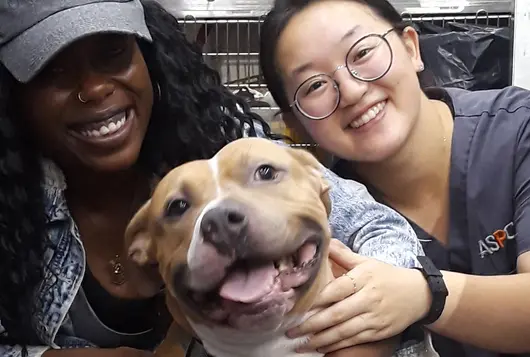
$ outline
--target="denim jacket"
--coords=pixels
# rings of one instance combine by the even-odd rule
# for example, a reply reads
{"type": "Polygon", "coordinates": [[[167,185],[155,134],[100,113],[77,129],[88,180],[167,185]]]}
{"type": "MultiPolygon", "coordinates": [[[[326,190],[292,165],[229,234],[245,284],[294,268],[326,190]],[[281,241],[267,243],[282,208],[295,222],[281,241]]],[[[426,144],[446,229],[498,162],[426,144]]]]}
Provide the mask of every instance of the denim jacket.
{"type": "MultiPolygon", "coordinates": [[[[35,303],[34,326],[43,346],[28,347],[29,357],[39,357],[49,348],[86,347],[91,343],[75,338],[69,316],[70,306],[80,287],[84,275],[86,262],[85,253],[78,229],[68,209],[65,197],[66,181],[60,169],[51,161],[43,160],[44,174],[43,188],[45,196],[46,221],[47,225],[44,264],[44,279],[36,292],[35,303]]],[[[364,186],[354,181],[341,179],[330,171],[322,167],[323,175],[331,185],[330,193],[332,204],[330,223],[333,236],[339,239],[360,254],[373,257],[391,264],[404,267],[419,267],[416,256],[424,253],[414,232],[405,219],[396,212],[377,202],[371,197],[364,186]]],[[[0,357],[19,357],[21,353],[21,346],[0,346],[0,357]]],[[[4,331],[0,322],[0,333],[4,331]]]]}

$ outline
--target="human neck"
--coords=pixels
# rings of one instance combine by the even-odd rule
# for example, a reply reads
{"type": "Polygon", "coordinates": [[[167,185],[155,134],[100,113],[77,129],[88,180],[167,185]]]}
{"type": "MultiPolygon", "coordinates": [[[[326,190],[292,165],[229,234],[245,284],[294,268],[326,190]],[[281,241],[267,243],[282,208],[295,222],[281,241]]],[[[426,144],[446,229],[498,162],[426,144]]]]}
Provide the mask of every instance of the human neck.
{"type": "Polygon", "coordinates": [[[398,153],[383,162],[356,164],[356,170],[363,179],[370,183],[383,197],[386,202],[395,208],[414,208],[422,206],[426,199],[433,199],[440,198],[447,194],[450,166],[451,142],[453,127],[453,119],[449,108],[443,102],[430,100],[425,97],[421,106],[419,118],[407,142],[398,153]]]}
{"type": "Polygon", "coordinates": [[[133,200],[141,194],[143,196],[148,194],[147,178],[137,170],[131,169],[112,173],[97,173],[89,171],[76,170],[73,172],[65,172],[67,184],[67,199],[70,201],[68,205],[82,205],[84,210],[97,211],[102,211],[118,209],[123,209],[123,205],[130,206],[134,204],[133,200]],[[145,185],[145,190],[140,188],[145,185]]]}

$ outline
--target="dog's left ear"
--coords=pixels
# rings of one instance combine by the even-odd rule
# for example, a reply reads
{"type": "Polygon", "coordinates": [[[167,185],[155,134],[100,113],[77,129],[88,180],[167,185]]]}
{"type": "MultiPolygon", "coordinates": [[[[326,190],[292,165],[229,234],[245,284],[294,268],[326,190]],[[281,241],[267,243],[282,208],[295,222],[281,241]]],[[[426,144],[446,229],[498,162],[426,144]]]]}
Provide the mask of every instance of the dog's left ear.
{"type": "Polygon", "coordinates": [[[307,170],[307,174],[311,177],[320,188],[320,198],[324,205],[328,216],[331,211],[331,200],[329,196],[329,191],[330,187],[328,182],[324,178],[321,170],[323,166],[320,163],[312,154],[305,150],[301,149],[289,148],[290,154],[307,170]]]}
{"type": "Polygon", "coordinates": [[[139,294],[145,297],[151,297],[161,291],[163,283],[156,264],[155,249],[153,240],[148,228],[148,223],[149,211],[151,199],[144,204],[134,216],[127,227],[125,233],[125,246],[128,253],[128,258],[136,265],[130,267],[129,276],[129,280],[132,280],[139,294]]]}
{"type": "Polygon", "coordinates": [[[134,262],[140,266],[143,266],[150,263],[154,263],[153,241],[148,228],[148,220],[151,201],[150,199],[141,207],[131,220],[125,231],[125,243],[129,258],[134,262]]]}

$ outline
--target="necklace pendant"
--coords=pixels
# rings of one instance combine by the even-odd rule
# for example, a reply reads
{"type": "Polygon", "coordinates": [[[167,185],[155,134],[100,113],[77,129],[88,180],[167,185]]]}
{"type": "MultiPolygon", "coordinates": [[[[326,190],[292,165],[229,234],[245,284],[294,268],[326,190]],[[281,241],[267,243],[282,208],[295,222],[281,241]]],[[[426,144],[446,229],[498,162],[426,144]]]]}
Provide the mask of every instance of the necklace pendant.
{"type": "Polygon", "coordinates": [[[111,282],[115,285],[120,285],[124,284],[126,280],[125,275],[124,269],[122,263],[121,263],[119,255],[116,255],[114,259],[110,261],[111,267],[111,282]]]}

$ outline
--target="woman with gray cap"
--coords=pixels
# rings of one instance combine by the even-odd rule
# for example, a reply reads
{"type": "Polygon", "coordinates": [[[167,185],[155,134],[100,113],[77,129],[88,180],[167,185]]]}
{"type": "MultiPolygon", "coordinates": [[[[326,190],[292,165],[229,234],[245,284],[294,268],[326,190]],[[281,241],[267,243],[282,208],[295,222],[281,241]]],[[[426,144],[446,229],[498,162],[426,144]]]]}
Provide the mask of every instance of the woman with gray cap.
{"type": "Polygon", "coordinates": [[[161,293],[149,299],[139,293],[128,262],[124,259],[123,232],[131,216],[148,197],[153,177],[164,174],[165,169],[193,159],[209,157],[226,143],[242,136],[241,122],[254,134],[253,122],[261,120],[221,85],[218,74],[204,64],[200,51],[188,43],[176,20],[154,1],[126,0],[4,0],[0,2],[0,332],[4,332],[0,348],[1,357],[20,356],[24,346],[30,356],[76,355],[74,356],[143,356],[161,341],[170,322],[161,293]],[[52,350],[48,348],[105,346],[109,349],[52,350]]]}
{"type": "MultiPolygon", "coordinates": [[[[152,184],[170,168],[190,160],[210,157],[225,144],[245,135],[270,134],[269,127],[240,100],[221,85],[219,75],[204,64],[200,50],[188,42],[177,21],[154,1],[139,0],[0,0],[0,357],[16,357],[26,354],[33,357],[90,356],[140,356],[148,354],[163,338],[170,322],[159,286],[149,295],[140,289],[153,281],[136,277],[134,268],[124,257],[123,233],[132,215],[149,196],[152,184]]],[[[358,231],[387,233],[393,246],[389,255],[401,265],[414,264],[416,255],[421,249],[411,228],[397,213],[367,198],[366,191],[350,181],[342,181],[323,170],[333,188],[330,193],[337,219],[330,218],[335,237],[356,238],[358,231]],[[361,229],[358,222],[367,222],[365,211],[351,212],[353,198],[371,208],[377,218],[369,219],[372,229],[361,229]],[[395,253],[403,248],[403,255],[395,253]]],[[[385,250],[376,245],[378,255],[385,250]]]]}

